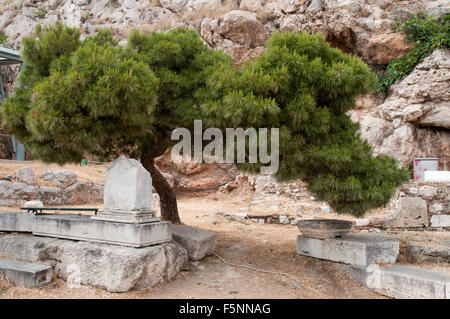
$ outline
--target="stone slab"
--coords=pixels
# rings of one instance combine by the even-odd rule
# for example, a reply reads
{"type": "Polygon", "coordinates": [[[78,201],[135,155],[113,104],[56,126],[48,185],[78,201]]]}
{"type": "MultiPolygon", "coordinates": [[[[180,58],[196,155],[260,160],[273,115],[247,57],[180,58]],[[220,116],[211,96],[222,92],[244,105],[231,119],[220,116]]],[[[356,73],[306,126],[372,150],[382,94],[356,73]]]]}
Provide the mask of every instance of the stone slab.
{"type": "Polygon", "coordinates": [[[217,238],[217,234],[216,233],[187,226],[179,225],[173,225],[173,237],[175,241],[176,241],[187,250],[189,259],[194,261],[203,259],[205,257],[212,254],[215,250],[217,238]]]}
{"type": "Polygon", "coordinates": [[[437,182],[450,183],[450,171],[425,171],[424,174],[424,181],[429,182],[437,182]]]}
{"type": "Polygon", "coordinates": [[[383,216],[382,223],[382,228],[397,228],[420,227],[428,227],[429,223],[428,218],[427,205],[425,200],[419,197],[412,197],[409,196],[400,198],[399,202],[398,209],[393,215],[383,216]]]}
{"type": "Polygon", "coordinates": [[[432,227],[450,227],[450,215],[433,215],[430,220],[431,226],[432,227]]]}
{"type": "Polygon", "coordinates": [[[348,266],[348,275],[354,280],[364,284],[368,289],[384,295],[400,299],[450,299],[450,276],[442,273],[433,271],[410,266],[396,265],[385,266],[381,267],[377,265],[372,265],[368,267],[348,266]]]}
{"type": "Polygon", "coordinates": [[[36,215],[32,229],[34,235],[87,241],[112,244],[134,247],[144,247],[170,241],[172,238],[172,223],[165,221],[151,223],[135,224],[93,220],[88,215],[73,215],[65,214],[63,215],[43,214],[41,215],[36,215]]]}
{"type": "Polygon", "coordinates": [[[170,241],[172,238],[172,223],[164,221],[149,223],[135,224],[93,220],[87,215],[63,214],[41,214],[19,213],[0,213],[0,231],[8,231],[31,232],[35,235],[95,242],[104,243],[134,247],[144,247],[170,241]]]}
{"type": "Polygon", "coordinates": [[[437,263],[445,263],[450,264],[450,244],[442,240],[441,244],[427,245],[422,244],[413,242],[408,242],[406,252],[406,256],[409,262],[414,263],[422,263],[426,262],[437,263]]]}
{"type": "Polygon", "coordinates": [[[365,234],[349,234],[342,238],[324,239],[319,239],[300,236],[297,237],[297,253],[301,255],[359,266],[366,266],[377,263],[395,263],[399,252],[399,241],[377,235],[365,234]]]}
{"type": "Polygon", "coordinates": [[[19,232],[31,232],[31,228],[33,224],[34,214],[30,213],[7,212],[3,213],[0,212],[0,231],[19,232]]]}
{"type": "Polygon", "coordinates": [[[46,237],[38,237],[27,234],[25,235],[21,234],[16,236],[9,234],[0,237],[0,255],[10,257],[14,259],[35,263],[45,264],[55,266],[56,259],[50,258],[51,252],[48,247],[53,247],[50,243],[59,241],[58,239],[46,237]]]}
{"type": "Polygon", "coordinates": [[[38,262],[44,264],[54,265],[56,274],[67,281],[68,286],[87,285],[105,289],[111,292],[125,292],[133,289],[153,287],[166,280],[172,280],[181,270],[188,270],[189,264],[186,250],[180,245],[173,241],[148,247],[136,248],[96,243],[58,239],[25,235],[14,236],[9,235],[0,238],[0,254],[12,258],[16,258],[30,262],[38,262]]]}
{"type": "Polygon", "coordinates": [[[123,211],[117,210],[113,211],[106,209],[102,210],[99,210],[97,216],[91,216],[91,219],[96,220],[111,221],[115,222],[130,223],[138,224],[142,223],[157,222],[161,220],[155,216],[155,211],[123,211]]]}
{"type": "Polygon", "coordinates": [[[53,268],[50,266],[19,261],[7,259],[0,259],[0,274],[10,281],[17,285],[24,287],[30,288],[35,287],[41,287],[51,282],[53,273],[53,268]]]}

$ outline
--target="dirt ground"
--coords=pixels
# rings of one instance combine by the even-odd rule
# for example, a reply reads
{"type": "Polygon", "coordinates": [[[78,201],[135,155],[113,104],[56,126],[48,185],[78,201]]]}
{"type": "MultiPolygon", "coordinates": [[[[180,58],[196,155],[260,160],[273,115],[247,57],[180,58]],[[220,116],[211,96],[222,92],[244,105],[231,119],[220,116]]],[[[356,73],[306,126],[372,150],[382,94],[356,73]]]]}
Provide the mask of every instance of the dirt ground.
{"type": "Polygon", "coordinates": [[[78,175],[78,179],[84,181],[88,181],[103,184],[106,170],[108,164],[91,164],[87,166],[83,166],[78,164],[67,164],[62,166],[57,164],[47,164],[40,161],[19,162],[11,161],[0,160],[0,177],[13,173],[22,167],[32,167],[35,173],[38,178],[38,185],[47,185],[46,181],[43,180],[42,176],[46,170],[53,170],[51,171],[66,169],[74,171],[78,175]]]}
{"type": "MultiPolygon", "coordinates": [[[[182,271],[173,281],[163,283],[156,287],[123,293],[109,293],[104,290],[85,286],[78,288],[68,288],[66,282],[60,279],[55,280],[48,286],[38,289],[29,289],[15,286],[0,277],[0,298],[188,298],[356,298],[385,298],[370,291],[346,277],[345,266],[336,263],[318,260],[298,255],[295,248],[298,231],[297,227],[292,225],[264,224],[254,223],[247,219],[231,219],[219,213],[238,214],[245,210],[253,195],[250,187],[241,187],[229,193],[202,193],[178,195],[178,203],[181,220],[184,224],[199,228],[216,232],[218,236],[216,254],[228,262],[268,271],[286,273],[291,276],[261,272],[226,264],[213,255],[191,265],[190,271],[182,271]]],[[[82,167],[74,165],[66,168],[73,169],[82,179],[102,181],[105,169],[105,165],[82,167]]],[[[0,161],[0,174],[10,173],[22,166],[32,166],[39,175],[45,171],[40,162],[14,167],[6,167],[0,161]]],[[[18,207],[0,207],[0,212],[18,211],[18,207]]],[[[102,207],[98,205],[83,205],[77,207],[102,207]]],[[[62,169],[56,165],[50,169],[62,169]]],[[[328,213],[326,217],[337,217],[328,213]]]]}

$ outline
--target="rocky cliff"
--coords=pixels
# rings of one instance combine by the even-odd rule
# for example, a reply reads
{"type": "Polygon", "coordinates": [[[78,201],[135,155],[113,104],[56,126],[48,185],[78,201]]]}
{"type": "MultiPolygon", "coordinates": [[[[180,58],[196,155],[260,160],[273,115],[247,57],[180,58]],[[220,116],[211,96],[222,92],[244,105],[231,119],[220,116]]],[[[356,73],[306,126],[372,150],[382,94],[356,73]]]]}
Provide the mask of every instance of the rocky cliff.
{"type": "MultiPolygon", "coordinates": [[[[51,0],[47,1],[31,0],[24,1],[12,0],[1,0],[0,5],[0,31],[8,36],[7,46],[18,49],[22,38],[32,33],[36,24],[52,24],[61,19],[67,25],[80,27],[84,36],[91,34],[102,28],[111,28],[124,45],[131,30],[136,28],[142,31],[165,30],[178,26],[184,26],[196,29],[204,40],[213,48],[220,49],[232,55],[237,65],[262,53],[265,41],[271,33],[277,30],[286,31],[300,31],[305,30],[323,33],[332,46],[361,57],[374,68],[387,64],[393,58],[405,54],[411,47],[404,34],[392,32],[391,25],[394,19],[413,13],[427,11],[437,17],[450,12],[448,1],[392,0],[281,0],[277,1],[265,0],[104,0],[51,0]]],[[[376,153],[394,156],[404,164],[409,163],[413,157],[440,157],[441,169],[450,169],[449,52],[436,50],[428,59],[419,65],[411,74],[391,88],[386,99],[376,96],[361,97],[355,110],[351,111],[352,118],[361,123],[363,136],[373,145],[376,153]]],[[[4,76],[8,72],[7,81],[11,90],[14,73],[2,69],[4,76]]]]}

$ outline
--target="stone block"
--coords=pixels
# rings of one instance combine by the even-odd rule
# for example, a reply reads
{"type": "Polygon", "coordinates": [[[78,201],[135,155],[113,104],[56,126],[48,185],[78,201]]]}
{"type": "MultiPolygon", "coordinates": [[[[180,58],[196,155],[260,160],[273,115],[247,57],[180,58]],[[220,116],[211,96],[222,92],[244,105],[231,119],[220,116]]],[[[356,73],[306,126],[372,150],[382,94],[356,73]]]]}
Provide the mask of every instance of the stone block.
{"type": "Polygon", "coordinates": [[[186,249],[190,260],[200,260],[207,256],[212,254],[215,249],[217,239],[217,235],[216,233],[187,226],[177,225],[173,225],[173,239],[186,249]]]}
{"type": "Polygon", "coordinates": [[[287,216],[283,215],[279,216],[279,223],[282,224],[289,224],[289,218],[287,216]]]}
{"type": "Polygon", "coordinates": [[[62,204],[62,189],[54,187],[40,186],[38,189],[37,199],[48,205],[58,205],[62,204]]]}
{"type": "Polygon", "coordinates": [[[137,160],[131,159],[121,156],[110,164],[107,170],[105,181],[105,186],[104,203],[106,208],[113,211],[116,210],[152,210],[151,202],[152,180],[148,171],[137,160]]]}
{"type": "Polygon", "coordinates": [[[419,195],[425,198],[430,199],[437,195],[437,187],[426,185],[419,187],[419,195]]]}
{"type": "Polygon", "coordinates": [[[31,232],[32,227],[34,218],[34,215],[31,213],[20,212],[22,213],[14,212],[7,212],[3,213],[0,213],[0,231],[21,232],[31,232]]]}
{"type": "Polygon", "coordinates": [[[100,211],[97,216],[91,218],[99,220],[129,223],[144,223],[158,221],[152,208],[152,180],[148,171],[137,160],[126,158],[125,156],[121,156],[109,164],[105,178],[104,199],[105,210],[100,211]]]}
{"type": "Polygon", "coordinates": [[[172,224],[167,221],[161,221],[149,223],[142,223],[138,224],[114,222],[90,219],[90,216],[84,215],[58,214],[39,214],[34,217],[32,228],[32,234],[50,237],[63,238],[120,245],[134,247],[144,247],[170,241],[172,238],[172,224]]]}
{"type": "Polygon", "coordinates": [[[450,171],[425,171],[424,174],[424,181],[427,182],[439,182],[446,183],[450,182],[450,171]]]}
{"type": "Polygon", "coordinates": [[[370,224],[369,219],[365,218],[357,218],[359,219],[355,219],[355,225],[358,226],[368,226],[370,224]]]}
{"type": "Polygon", "coordinates": [[[183,248],[174,243],[169,243],[136,249],[128,247],[122,247],[84,242],[78,243],[63,241],[60,245],[61,251],[59,256],[61,261],[55,268],[60,272],[60,277],[72,283],[78,283],[105,289],[111,292],[125,292],[133,289],[153,287],[163,282],[164,278],[171,279],[187,264],[187,253],[183,248]],[[167,249],[175,250],[175,254],[167,255],[167,249]]]}
{"type": "Polygon", "coordinates": [[[348,275],[354,280],[362,283],[370,290],[392,297],[400,299],[450,299],[450,276],[442,273],[433,271],[410,266],[396,265],[385,266],[381,267],[377,265],[372,265],[368,267],[362,267],[348,266],[348,275]]]}
{"type": "Polygon", "coordinates": [[[37,195],[37,190],[38,188],[34,186],[30,186],[24,183],[18,182],[14,182],[12,183],[13,193],[12,198],[16,198],[22,200],[31,200],[36,199],[37,195]]]}
{"type": "Polygon", "coordinates": [[[431,226],[432,227],[450,227],[450,215],[433,215],[430,220],[431,226]]]}
{"type": "Polygon", "coordinates": [[[31,232],[36,235],[52,237],[106,243],[134,247],[143,247],[160,243],[170,241],[172,237],[172,223],[165,221],[160,221],[152,223],[134,224],[103,221],[90,219],[89,215],[61,214],[42,214],[20,213],[15,212],[13,213],[0,213],[0,231],[23,232],[31,232]]]}
{"type": "Polygon", "coordinates": [[[431,204],[428,208],[428,212],[431,214],[439,214],[443,212],[444,210],[444,206],[440,203],[433,203],[435,204],[431,204]]]}
{"type": "Polygon", "coordinates": [[[38,181],[34,171],[31,167],[22,167],[14,173],[6,176],[7,179],[27,184],[28,185],[36,185],[38,181]]]}
{"type": "Polygon", "coordinates": [[[5,199],[11,198],[13,193],[12,183],[10,181],[6,180],[0,180],[0,198],[5,199]]]}
{"type": "Polygon", "coordinates": [[[321,212],[328,213],[331,211],[331,207],[327,205],[324,205],[320,206],[320,208],[321,212]]]}
{"type": "Polygon", "coordinates": [[[20,205],[20,200],[16,199],[1,199],[0,197],[0,206],[5,206],[9,207],[16,206],[20,205]]]}
{"type": "Polygon", "coordinates": [[[409,262],[416,263],[432,262],[433,263],[446,263],[450,264],[450,243],[446,244],[443,240],[439,246],[439,244],[427,245],[422,245],[418,243],[412,242],[408,242],[406,253],[409,262]]]}
{"type": "Polygon", "coordinates": [[[188,259],[186,250],[177,243],[173,241],[157,245],[141,248],[121,247],[99,243],[81,242],[43,237],[27,236],[6,236],[0,238],[0,254],[8,257],[54,265],[55,273],[72,285],[81,284],[97,287],[113,292],[125,292],[133,289],[153,287],[165,280],[172,280],[180,271],[188,269],[188,259]]]}
{"type": "Polygon", "coordinates": [[[63,189],[62,198],[63,203],[68,204],[83,204],[97,202],[101,202],[103,199],[103,190],[97,189],[100,186],[96,184],[83,181],[79,181],[74,184],[63,189]]]}
{"type": "Polygon", "coordinates": [[[382,263],[395,263],[399,252],[399,241],[377,235],[365,234],[349,234],[342,238],[320,239],[301,236],[297,236],[297,253],[301,255],[359,266],[367,266],[371,264],[382,263]]]}
{"type": "Polygon", "coordinates": [[[60,187],[65,188],[76,183],[78,179],[77,174],[70,170],[60,170],[58,171],[46,171],[43,176],[44,180],[49,181],[60,187]]]}
{"type": "Polygon", "coordinates": [[[24,287],[30,288],[35,287],[41,287],[51,282],[52,278],[53,270],[51,266],[36,264],[20,261],[5,259],[0,259],[0,274],[6,277],[10,281],[17,285],[24,287]]]}
{"type": "Polygon", "coordinates": [[[427,209],[427,205],[425,200],[419,197],[402,197],[399,201],[398,211],[391,215],[383,217],[382,224],[382,228],[394,228],[417,227],[426,227],[429,225],[427,209]]]}
{"type": "Polygon", "coordinates": [[[49,264],[54,265],[56,261],[51,255],[51,251],[54,251],[53,247],[50,243],[57,242],[56,238],[41,237],[37,237],[30,235],[7,235],[0,238],[0,255],[1,255],[27,262],[49,264]]]}

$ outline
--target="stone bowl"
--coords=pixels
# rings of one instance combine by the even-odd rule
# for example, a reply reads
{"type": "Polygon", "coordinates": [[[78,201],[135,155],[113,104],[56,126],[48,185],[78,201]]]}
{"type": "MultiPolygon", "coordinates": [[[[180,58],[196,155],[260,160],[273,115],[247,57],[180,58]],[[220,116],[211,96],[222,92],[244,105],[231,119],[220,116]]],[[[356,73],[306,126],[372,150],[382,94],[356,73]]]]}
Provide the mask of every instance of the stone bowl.
{"type": "Polygon", "coordinates": [[[323,239],[341,237],[350,231],[352,227],[353,223],[350,221],[341,220],[333,219],[308,219],[306,220],[301,220],[297,222],[297,226],[299,229],[303,236],[307,237],[323,239]]]}

